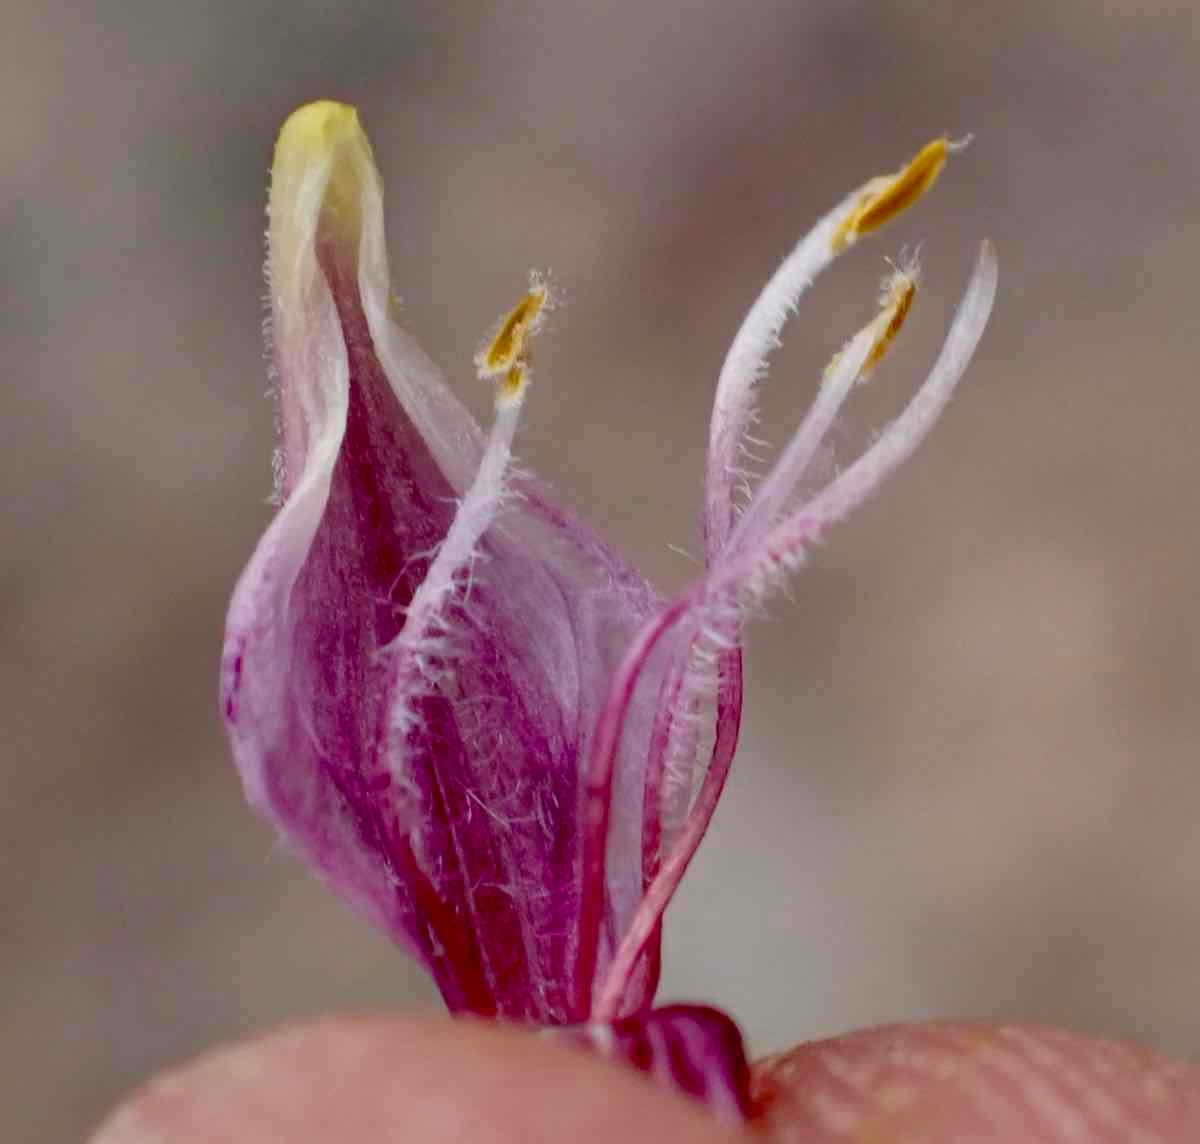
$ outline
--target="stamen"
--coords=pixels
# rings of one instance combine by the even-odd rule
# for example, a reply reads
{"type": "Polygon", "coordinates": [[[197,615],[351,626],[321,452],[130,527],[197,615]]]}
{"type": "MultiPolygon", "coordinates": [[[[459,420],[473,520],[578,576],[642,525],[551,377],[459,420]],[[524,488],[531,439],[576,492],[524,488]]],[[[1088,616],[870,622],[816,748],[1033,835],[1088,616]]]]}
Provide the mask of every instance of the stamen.
{"type": "MultiPolygon", "coordinates": [[[[476,355],[475,362],[480,379],[488,379],[512,374],[513,369],[527,362],[527,342],[540,329],[550,299],[549,290],[545,282],[535,281],[527,293],[501,322],[496,332],[476,355]]],[[[524,371],[515,379],[519,386],[524,371]]]]}
{"type": "MultiPolygon", "coordinates": [[[[464,598],[469,590],[471,566],[480,553],[482,538],[498,517],[508,496],[513,443],[529,381],[529,337],[546,300],[545,287],[534,287],[505,321],[497,340],[509,328],[520,350],[496,385],[495,418],[476,473],[424,579],[409,604],[404,628],[389,647],[395,662],[388,686],[395,759],[402,759],[404,739],[418,722],[417,702],[438,684],[438,673],[446,669],[448,657],[440,632],[451,625],[447,618],[453,599],[464,598]],[[532,298],[537,310],[530,313],[532,298]]],[[[491,376],[477,358],[481,378],[491,376]]]]}
{"type": "Polygon", "coordinates": [[[728,538],[735,513],[733,499],[739,452],[754,416],[756,388],[766,375],[766,360],[779,343],[781,329],[819,273],[860,236],[874,230],[916,201],[935,181],[948,155],[965,148],[970,138],[954,141],[940,138],[930,143],[899,173],[872,179],[850,194],[819,221],[782,263],[749,311],[728,352],[718,380],[711,423],[705,489],[705,540],[708,559],[713,560],[728,538]]]}
{"type": "Polygon", "coordinates": [[[862,189],[858,205],[833,235],[832,248],[836,253],[852,244],[861,236],[877,229],[918,201],[937,179],[952,148],[950,141],[944,137],[931,141],[900,172],[870,180],[862,189]]]}

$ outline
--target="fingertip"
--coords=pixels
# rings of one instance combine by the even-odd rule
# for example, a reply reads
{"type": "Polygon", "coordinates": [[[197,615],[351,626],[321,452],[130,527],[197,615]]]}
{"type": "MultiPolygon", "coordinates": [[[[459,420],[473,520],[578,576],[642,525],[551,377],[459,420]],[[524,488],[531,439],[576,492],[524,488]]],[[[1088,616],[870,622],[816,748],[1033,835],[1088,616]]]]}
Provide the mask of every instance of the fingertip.
{"type": "Polygon", "coordinates": [[[694,1141],[700,1144],[731,1139],[712,1124],[703,1109],[658,1088],[632,1070],[615,1067],[584,1052],[525,1033],[475,1022],[401,1017],[337,1018],[301,1022],[210,1052],[156,1078],[124,1102],[100,1127],[90,1144],[188,1144],[216,1140],[234,1144],[341,1140],[359,1142],[389,1139],[490,1144],[548,1141],[694,1141]]]}
{"type": "Polygon", "coordinates": [[[879,1028],[804,1046],[761,1062],[755,1068],[755,1096],[762,1111],[762,1124],[771,1140],[827,1144],[844,1141],[918,1139],[933,1144],[970,1139],[974,1144],[1039,1144],[1067,1140],[1082,1144],[1108,1144],[1137,1140],[1149,1144],[1182,1144],[1200,1139],[1200,1067],[1131,1044],[1085,1037],[1061,1030],[1019,1026],[930,1024],[879,1028]]]}

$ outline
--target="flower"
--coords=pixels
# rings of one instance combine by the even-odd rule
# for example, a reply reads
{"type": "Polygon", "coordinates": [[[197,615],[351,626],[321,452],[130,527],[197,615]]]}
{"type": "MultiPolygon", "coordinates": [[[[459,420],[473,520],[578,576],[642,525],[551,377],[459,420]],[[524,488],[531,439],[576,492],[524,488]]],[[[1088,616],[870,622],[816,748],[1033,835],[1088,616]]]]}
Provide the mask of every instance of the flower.
{"type": "Polygon", "coordinates": [[[916,265],[904,264],[887,280],[879,310],[830,363],[812,407],[770,471],[739,508],[742,456],[767,358],[798,299],[833,258],[915,201],[934,182],[955,145],[935,139],[898,173],[871,180],[842,200],[794,249],[759,296],[734,340],[717,383],[705,483],[703,575],[668,601],[512,460],[513,438],[532,379],[532,343],[556,298],[538,277],[476,354],[477,373],[495,384],[495,416],[487,433],[466,412],[403,324],[389,281],[382,217],[382,188],[367,139],[352,108],[323,100],[295,111],[280,132],[271,175],[268,272],[281,445],[277,468],[279,510],[236,587],[229,614],[221,681],[224,716],[249,801],[330,884],[426,966],[451,1009],[549,1025],[630,1020],[648,1009],[657,983],[662,915],[705,831],[733,758],[742,708],[741,622],[822,534],[872,492],[920,443],[949,399],[981,336],[995,292],[995,256],[986,242],[939,358],[910,404],[857,459],[803,498],[798,495],[850,390],[876,366],[902,326],[917,290],[916,265]]]}

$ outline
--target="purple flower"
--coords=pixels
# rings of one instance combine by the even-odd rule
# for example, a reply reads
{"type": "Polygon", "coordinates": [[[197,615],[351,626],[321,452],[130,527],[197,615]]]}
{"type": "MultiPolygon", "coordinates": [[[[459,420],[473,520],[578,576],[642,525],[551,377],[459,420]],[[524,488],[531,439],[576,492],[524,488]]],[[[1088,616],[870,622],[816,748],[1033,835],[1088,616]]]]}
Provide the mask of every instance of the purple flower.
{"type": "Polygon", "coordinates": [[[668,601],[511,459],[514,432],[531,383],[531,345],[555,296],[538,278],[475,356],[478,375],[495,382],[495,419],[485,432],[462,406],[402,323],[385,256],[381,183],[354,110],[323,101],[297,110],[280,132],[272,171],[268,268],[273,356],[279,403],[278,512],[239,582],[231,604],[222,669],[222,706],[248,799],[334,888],[427,966],[451,1009],[551,1025],[622,1020],[647,1010],[657,983],[662,915],[709,822],[734,754],[742,705],[741,622],[827,529],[869,495],[920,443],[951,395],[984,329],[996,285],[995,255],[986,243],[939,358],[911,403],[856,460],[836,472],[826,462],[826,438],[846,397],[882,358],[915,298],[916,265],[905,265],[888,279],[879,310],[830,363],[813,406],[769,473],[751,490],[741,464],[767,357],[800,296],[837,254],[914,202],[934,182],[953,146],[937,139],[899,173],[871,180],[841,201],[791,252],[749,312],[718,377],[705,482],[703,575],[668,601]],[[829,475],[802,498],[797,491],[816,469],[829,475]]]}

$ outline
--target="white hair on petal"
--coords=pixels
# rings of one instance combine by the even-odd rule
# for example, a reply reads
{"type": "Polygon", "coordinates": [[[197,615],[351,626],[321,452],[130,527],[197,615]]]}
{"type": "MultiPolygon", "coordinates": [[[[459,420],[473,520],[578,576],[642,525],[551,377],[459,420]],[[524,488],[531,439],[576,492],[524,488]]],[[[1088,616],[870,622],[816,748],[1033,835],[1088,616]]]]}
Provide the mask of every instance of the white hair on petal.
{"type": "Polygon", "coordinates": [[[436,685],[447,659],[452,655],[452,629],[447,617],[447,606],[456,597],[465,598],[463,578],[469,583],[475,565],[482,555],[478,544],[511,494],[508,481],[514,436],[528,385],[516,392],[497,396],[495,418],[477,471],[426,574],[409,604],[403,629],[384,651],[395,659],[395,687],[390,731],[401,743],[418,721],[414,703],[436,685]]]}

